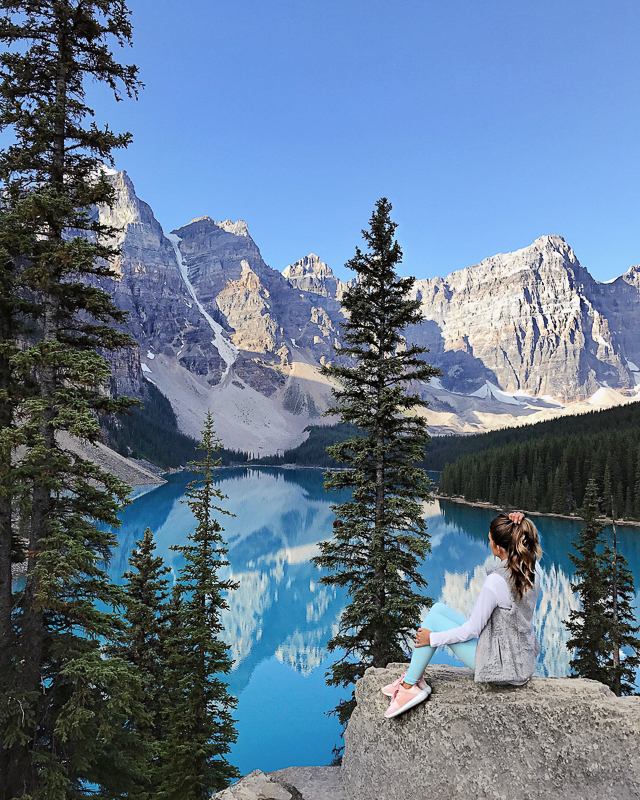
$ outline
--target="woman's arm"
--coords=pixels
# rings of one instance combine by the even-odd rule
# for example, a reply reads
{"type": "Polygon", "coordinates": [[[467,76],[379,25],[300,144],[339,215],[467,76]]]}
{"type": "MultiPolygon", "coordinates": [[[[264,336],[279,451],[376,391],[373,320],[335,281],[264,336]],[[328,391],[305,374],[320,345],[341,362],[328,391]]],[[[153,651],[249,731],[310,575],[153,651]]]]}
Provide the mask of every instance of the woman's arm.
{"type": "MultiPolygon", "coordinates": [[[[494,609],[501,604],[500,599],[493,585],[496,579],[504,582],[500,576],[491,575],[486,578],[469,620],[462,625],[450,630],[440,632],[430,631],[429,642],[423,642],[435,647],[443,645],[467,641],[477,637],[486,625],[494,609]]],[[[417,640],[421,646],[424,636],[419,636],[417,640]]]]}

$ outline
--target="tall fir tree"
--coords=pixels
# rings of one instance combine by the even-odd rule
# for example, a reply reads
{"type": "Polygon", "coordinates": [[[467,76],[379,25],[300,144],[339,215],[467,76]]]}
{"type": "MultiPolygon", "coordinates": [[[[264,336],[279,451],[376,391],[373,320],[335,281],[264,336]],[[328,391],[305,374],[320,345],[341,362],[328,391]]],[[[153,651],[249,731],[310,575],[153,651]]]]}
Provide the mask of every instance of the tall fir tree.
{"type": "Polygon", "coordinates": [[[600,500],[595,479],[590,479],[587,485],[583,506],[580,513],[583,521],[583,527],[579,534],[578,541],[572,544],[578,552],[569,554],[575,568],[576,582],[571,585],[573,591],[578,592],[581,606],[579,610],[572,610],[566,624],[572,638],[567,642],[567,648],[575,653],[569,664],[576,675],[607,683],[609,677],[605,661],[607,656],[609,623],[606,612],[606,603],[608,587],[602,564],[602,550],[604,546],[603,525],[598,519],[600,511],[600,500]]]}
{"type": "Polygon", "coordinates": [[[25,337],[29,317],[35,310],[33,303],[19,295],[17,289],[23,264],[22,253],[29,252],[34,242],[33,233],[12,207],[11,198],[7,196],[4,203],[0,202],[0,696],[8,688],[11,671],[12,631],[12,563],[24,560],[23,547],[14,522],[18,515],[17,499],[19,482],[19,471],[16,467],[15,450],[22,440],[16,415],[16,411],[21,399],[35,388],[18,379],[12,362],[19,351],[19,339],[25,337]]]}
{"type": "Polygon", "coordinates": [[[602,561],[604,569],[607,592],[606,612],[609,623],[609,644],[610,656],[606,659],[608,676],[607,683],[617,696],[634,693],[636,689],[636,672],[640,664],[640,627],[635,622],[635,616],[632,604],[635,600],[635,589],[634,580],[627,561],[617,548],[617,529],[615,521],[616,506],[612,500],[613,526],[613,538],[611,546],[605,545],[602,561]]]}
{"type": "Polygon", "coordinates": [[[0,129],[12,132],[12,142],[0,153],[1,209],[0,253],[3,259],[3,287],[10,290],[13,304],[3,304],[0,363],[1,449],[8,490],[1,493],[0,635],[6,648],[0,705],[0,780],[6,797],[35,796],[47,800],[94,795],[96,786],[107,796],[122,796],[133,786],[135,741],[126,723],[139,700],[139,681],[122,660],[104,658],[101,641],[109,639],[119,622],[109,610],[117,608],[122,594],[110,583],[103,566],[115,542],[115,533],[100,528],[118,525],[118,513],[129,489],[124,483],[60,445],[64,433],[92,442],[101,436],[96,412],[110,413],[129,408],[133,401],[109,397],[110,367],[97,350],[115,350],[132,344],[132,339],[112,327],[125,321],[108,295],[95,286],[95,279],[109,274],[109,262],[117,253],[110,243],[113,231],[94,218],[89,207],[112,202],[114,195],[101,163],[112,163],[111,150],[126,146],[131,136],[96,127],[85,101],[85,81],[103,82],[120,98],[120,90],[131,96],[138,90],[136,67],[119,64],[110,46],[131,44],[131,23],[123,0],[24,0],[2,4],[0,39],[7,49],[0,56],[0,129]],[[26,587],[15,596],[6,588],[7,557],[22,536],[26,545],[26,587]],[[6,329],[16,306],[25,323],[17,334],[6,329]],[[9,620],[6,611],[8,597],[13,611],[9,620]]]}
{"type": "Polygon", "coordinates": [[[215,435],[212,417],[207,413],[200,446],[204,456],[201,461],[191,462],[189,467],[201,477],[188,485],[185,499],[197,522],[196,530],[189,536],[189,544],[171,548],[184,556],[185,565],[180,571],[171,612],[171,630],[168,640],[168,669],[167,682],[170,701],[165,720],[166,739],[160,787],[157,796],[161,800],[208,800],[212,793],[224,789],[239,773],[225,758],[237,736],[231,713],[237,702],[227,691],[227,684],[218,676],[229,674],[233,664],[227,645],[220,639],[223,629],[220,612],[229,607],[225,594],[238,587],[232,580],[223,578],[220,573],[229,563],[225,557],[228,551],[222,534],[223,530],[213,513],[231,514],[214,503],[226,498],[215,485],[215,468],[221,464],[214,454],[222,447],[215,435]]]}
{"type": "Polygon", "coordinates": [[[164,717],[169,700],[166,683],[166,667],[169,608],[169,581],[165,576],[171,572],[161,557],[154,555],[156,545],[151,530],[147,528],[142,539],[137,542],[129,561],[131,569],[123,575],[124,609],[125,627],[117,641],[110,647],[110,654],[118,657],[135,668],[141,682],[144,704],[141,716],[130,720],[142,741],[145,766],[139,770],[139,780],[129,796],[131,800],[153,800],[159,788],[162,760],[166,735],[164,727],[164,717]]]}
{"type": "MultiPolygon", "coordinates": [[[[432,602],[417,592],[427,586],[418,569],[430,546],[421,504],[430,497],[431,483],[421,467],[429,441],[424,418],[415,411],[426,404],[418,394],[407,391],[412,381],[426,381],[441,373],[420,358],[427,350],[407,343],[402,333],[421,321],[420,302],[409,298],[415,279],[398,277],[395,270],[403,255],[395,237],[396,224],[390,220],[391,205],[384,197],[377,202],[368,229],[362,232],[369,251],[359,249],[346,266],[356,272],[356,282],[341,299],[348,319],[343,325],[342,345],[335,350],[340,362],[324,368],[323,372],[341,384],[334,392],[335,406],[328,412],[340,415],[342,422],[357,426],[359,434],[327,449],[330,455],[348,469],[327,473],[326,488],[331,491],[351,490],[351,499],[335,506],[334,538],[320,544],[321,555],[314,559],[316,565],[329,571],[321,580],[325,585],[346,587],[350,601],[342,613],[338,631],[328,643],[329,651],[343,653],[327,674],[329,685],[350,687],[370,665],[379,667],[405,658],[409,641],[420,623],[423,608],[432,602]]],[[[353,693],[334,710],[343,725],[347,721],[355,704],[353,693]]]]}

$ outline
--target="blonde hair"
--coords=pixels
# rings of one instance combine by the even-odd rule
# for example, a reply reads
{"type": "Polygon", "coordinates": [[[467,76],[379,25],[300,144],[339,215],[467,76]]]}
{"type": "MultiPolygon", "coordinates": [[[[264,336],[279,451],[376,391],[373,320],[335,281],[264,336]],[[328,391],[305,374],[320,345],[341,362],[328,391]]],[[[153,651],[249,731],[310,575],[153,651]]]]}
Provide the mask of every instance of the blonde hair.
{"type": "Polygon", "coordinates": [[[536,526],[526,517],[518,524],[514,523],[506,513],[501,513],[492,520],[489,527],[490,533],[494,544],[505,549],[507,553],[507,566],[517,595],[520,600],[534,584],[535,580],[535,564],[542,554],[539,536],[536,526]]]}

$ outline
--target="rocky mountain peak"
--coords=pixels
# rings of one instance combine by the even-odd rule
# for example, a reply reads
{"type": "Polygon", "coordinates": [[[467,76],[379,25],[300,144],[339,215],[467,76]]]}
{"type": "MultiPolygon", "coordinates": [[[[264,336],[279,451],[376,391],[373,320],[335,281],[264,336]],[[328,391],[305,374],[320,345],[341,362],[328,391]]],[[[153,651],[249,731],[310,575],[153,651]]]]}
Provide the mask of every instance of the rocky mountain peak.
{"type": "Polygon", "coordinates": [[[239,236],[249,237],[248,224],[243,220],[238,220],[234,222],[229,219],[215,223],[219,227],[229,233],[239,236]]]}
{"type": "Polygon", "coordinates": [[[282,273],[292,286],[300,290],[330,298],[335,299],[338,293],[339,282],[329,266],[316,255],[312,253],[286,267],[282,273]]]}
{"type": "Polygon", "coordinates": [[[538,247],[543,248],[548,247],[558,249],[571,250],[565,239],[561,235],[555,234],[547,234],[537,238],[527,249],[538,247]]]}
{"type": "Polygon", "coordinates": [[[261,280],[268,283],[272,273],[282,280],[278,272],[269,268],[264,262],[257,246],[249,234],[246,223],[241,220],[234,222],[229,220],[219,223],[207,215],[196,219],[184,226],[173,231],[180,239],[179,248],[190,279],[200,299],[210,313],[215,313],[215,298],[229,283],[240,279],[243,271],[242,262],[245,261],[261,280]]]}
{"type": "MultiPolygon", "coordinates": [[[[121,391],[140,380],[140,368],[171,400],[183,429],[197,436],[206,408],[215,408],[216,424],[226,445],[241,449],[276,448],[302,441],[305,426],[330,404],[330,388],[318,368],[332,358],[344,316],[340,301],[346,286],[314,252],[287,266],[282,273],[266,265],[245,221],[202,216],[166,235],[147,204],[138,198],[127,172],[107,171],[116,193],[114,207],[96,209],[102,222],[121,227],[121,255],[113,266],[118,279],[108,283],[118,307],[130,313],[128,327],[139,345],[142,362],[115,368],[121,391]]],[[[409,340],[429,348],[428,360],[444,372],[441,379],[419,389],[430,402],[430,425],[468,431],[509,424],[504,416],[547,412],[546,395],[571,403],[588,399],[603,387],[617,398],[640,397],[640,267],[634,266],[608,285],[594,281],[562,236],[546,235],[521,250],[496,255],[444,277],[416,281],[414,290],[421,303],[424,321],[406,334],[409,340]]]]}
{"type": "Polygon", "coordinates": [[[640,290],[640,264],[635,266],[631,266],[629,269],[621,278],[624,281],[635,286],[640,290]]]}
{"type": "MultiPolygon", "coordinates": [[[[549,395],[569,400],[589,397],[603,384],[631,390],[635,380],[621,353],[632,350],[624,341],[624,326],[616,318],[615,305],[606,290],[612,289],[597,283],[579,262],[573,251],[561,236],[549,235],[538,238],[528,247],[509,253],[501,253],[445,277],[416,281],[414,290],[421,301],[425,321],[415,333],[415,341],[430,349],[432,361],[444,371],[443,384],[449,390],[476,390],[477,384],[488,380],[511,392],[523,390],[536,396],[549,395]]],[[[629,294],[625,316],[638,299],[626,283],[629,294]]]]}
{"type": "Polygon", "coordinates": [[[451,274],[445,280],[450,283],[456,283],[459,277],[468,280],[490,281],[497,277],[505,279],[518,275],[517,281],[539,280],[541,273],[550,275],[555,273],[558,278],[579,272],[582,279],[586,275],[592,281],[586,270],[582,268],[572,249],[560,235],[545,235],[535,240],[531,245],[509,253],[500,253],[485,259],[475,265],[451,274]]]}
{"type": "Polygon", "coordinates": [[[132,225],[144,225],[153,228],[154,236],[159,238],[162,234],[161,227],[155,218],[149,205],[138,198],[132,181],[126,171],[117,171],[110,168],[105,168],[106,173],[115,190],[115,202],[111,207],[104,205],[99,207],[100,220],[105,224],[112,226],[120,231],[116,238],[117,243],[124,241],[128,227],[132,225]]]}
{"type": "Polygon", "coordinates": [[[311,274],[318,276],[328,276],[335,277],[330,267],[324,262],[314,253],[310,254],[288,266],[283,271],[283,275],[287,278],[295,276],[303,276],[311,274]]]}

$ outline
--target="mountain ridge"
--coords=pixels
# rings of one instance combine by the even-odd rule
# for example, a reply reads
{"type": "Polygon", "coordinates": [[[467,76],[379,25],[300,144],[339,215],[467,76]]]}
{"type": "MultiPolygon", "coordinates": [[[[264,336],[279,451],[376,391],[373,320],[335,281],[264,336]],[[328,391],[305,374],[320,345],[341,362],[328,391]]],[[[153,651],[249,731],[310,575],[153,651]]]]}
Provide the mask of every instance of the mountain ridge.
{"type": "MultiPolygon", "coordinates": [[[[339,300],[347,287],[314,252],[278,271],[266,264],[244,220],[216,222],[206,214],[166,234],[149,205],[139,199],[126,171],[109,175],[117,194],[113,209],[98,208],[101,219],[123,228],[117,239],[123,250],[113,266],[114,280],[104,282],[120,308],[129,312],[129,329],[140,346],[140,365],[116,366],[117,385],[130,389],[137,381],[151,380],[170,399],[182,431],[196,437],[209,409],[224,446],[266,456],[304,441],[306,425],[334,422],[319,417],[331,403],[331,382],[321,374],[321,366],[334,358],[344,316],[339,300]]],[[[416,280],[413,293],[420,301],[425,321],[406,332],[408,340],[430,348],[429,360],[444,371],[441,379],[415,388],[431,403],[425,414],[434,433],[482,431],[566,412],[568,403],[586,404],[603,389],[597,403],[617,404],[637,399],[640,375],[640,268],[634,267],[608,284],[595,281],[563,238],[555,234],[540,237],[526,248],[490,257],[443,277],[416,280]]]]}

